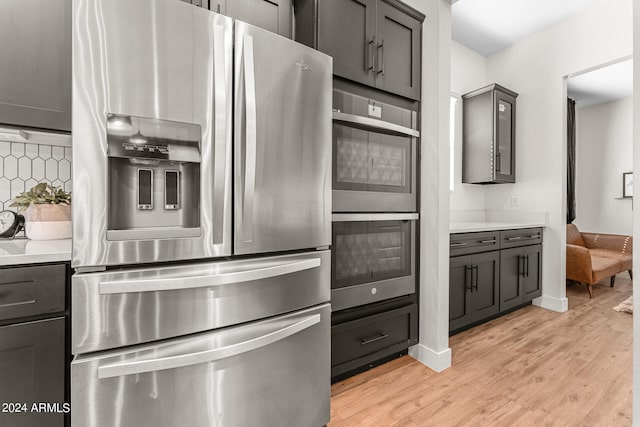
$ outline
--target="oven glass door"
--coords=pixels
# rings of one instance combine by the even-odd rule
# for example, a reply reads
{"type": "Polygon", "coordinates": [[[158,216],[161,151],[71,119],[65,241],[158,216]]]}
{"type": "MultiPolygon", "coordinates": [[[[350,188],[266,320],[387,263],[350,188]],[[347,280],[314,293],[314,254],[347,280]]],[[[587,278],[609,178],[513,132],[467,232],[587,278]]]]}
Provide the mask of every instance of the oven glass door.
{"type": "Polygon", "coordinates": [[[415,211],[416,137],[404,136],[381,133],[370,130],[364,130],[341,123],[333,123],[333,167],[334,210],[339,212],[366,211],[415,211]]]}
{"type": "Polygon", "coordinates": [[[415,244],[414,221],[404,220],[333,222],[332,279],[332,308],[338,310],[403,295],[412,294],[415,290],[415,244]]]}

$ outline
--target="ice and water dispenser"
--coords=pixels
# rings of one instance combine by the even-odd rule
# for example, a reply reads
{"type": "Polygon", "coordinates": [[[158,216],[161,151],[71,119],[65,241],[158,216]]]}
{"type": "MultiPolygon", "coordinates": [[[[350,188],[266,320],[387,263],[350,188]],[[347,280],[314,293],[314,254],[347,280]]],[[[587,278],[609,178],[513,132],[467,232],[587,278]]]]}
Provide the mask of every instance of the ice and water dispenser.
{"type": "Polygon", "coordinates": [[[109,113],[107,121],[108,186],[109,192],[107,240],[120,240],[195,237],[200,235],[200,180],[201,158],[201,127],[195,124],[109,113]]]}

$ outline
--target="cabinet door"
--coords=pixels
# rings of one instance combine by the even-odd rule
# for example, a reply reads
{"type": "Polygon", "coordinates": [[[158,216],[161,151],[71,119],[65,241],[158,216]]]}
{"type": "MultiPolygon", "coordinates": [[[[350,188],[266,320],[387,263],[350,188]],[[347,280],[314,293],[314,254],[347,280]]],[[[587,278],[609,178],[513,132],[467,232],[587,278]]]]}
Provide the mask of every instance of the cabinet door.
{"type": "Polygon", "coordinates": [[[500,252],[500,312],[504,311],[522,304],[522,296],[523,292],[522,285],[522,274],[524,270],[524,260],[522,248],[514,248],[512,249],[505,249],[500,252]]]}
{"type": "Polygon", "coordinates": [[[292,0],[212,0],[210,7],[212,11],[221,13],[233,18],[267,30],[288,38],[292,38],[292,0]]]}
{"type": "Polygon", "coordinates": [[[522,279],[523,302],[527,302],[542,295],[541,285],[542,271],[542,245],[534,245],[523,248],[524,262],[524,276],[522,279]]]}
{"type": "Polygon", "coordinates": [[[451,331],[461,328],[469,324],[471,320],[470,313],[470,295],[469,291],[471,286],[471,256],[458,257],[450,258],[450,262],[449,279],[450,283],[449,292],[449,308],[450,330],[451,331]]]}
{"type": "MultiPolygon", "coordinates": [[[[65,318],[53,319],[0,327],[0,398],[0,402],[26,403],[28,409],[35,402],[59,403],[61,407],[64,402],[65,374],[65,318]]],[[[63,413],[32,413],[28,411],[25,413],[12,413],[0,412],[0,425],[18,427],[41,426],[62,426],[64,422],[63,413]]]]}
{"type": "Polygon", "coordinates": [[[494,251],[485,253],[473,255],[471,260],[472,274],[472,285],[470,303],[470,312],[471,322],[482,320],[499,312],[499,265],[500,255],[499,251],[494,251]]]}
{"type": "Polygon", "coordinates": [[[375,70],[376,78],[376,87],[391,92],[420,101],[421,61],[421,22],[383,1],[378,1],[375,48],[376,52],[375,70]]]}
{"type": "Polygon", "coordinates": [[[375,86],[374,70],[376,10],[376,0],[321,0],[318,5],[318,49],[323,52],[333,57],[333,74],[370,86],[375,86]]]}
{"type": "Polygon", "coordinates": [[[0,124],[5,124],[67,131],[71,129],[71,0],[9,0],[3,2],[0,17],[0,98],[0,124]]]}
{"type": "Polygon", "coordinates": [[[495,166],[496,180],[503,182],[515,182],[515,121],[516,107],[515,98],[496,89],[494,93],[495,122],[494,126],[495,152],[495,166]]]}

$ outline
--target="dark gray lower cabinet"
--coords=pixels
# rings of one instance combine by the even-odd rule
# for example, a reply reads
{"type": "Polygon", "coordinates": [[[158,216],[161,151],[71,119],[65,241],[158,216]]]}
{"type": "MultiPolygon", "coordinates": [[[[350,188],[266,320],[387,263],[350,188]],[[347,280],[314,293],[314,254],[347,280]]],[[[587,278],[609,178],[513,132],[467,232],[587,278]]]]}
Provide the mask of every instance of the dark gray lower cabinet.
{"type": "Polygon", "coordinates": [[[533,228],[486,232],[461,233],[452,235],[450,241],[450,289],[449,300],[450,322],[450,333],[460,331],[468,326],[523,305],[542,295],[542,228],[533,228]]]}
{"type": "Polygon", "coordinates": [[[62,411],[65,400],[65,317],[58,318],[22,323],[0,327],[0,376],[1,380],[0,393],[0,425],[18,427],[49,426],[62,426],[64,422],[64,413],[52,411],[35,412],[31,410],[33,403],[43,403],[58,404],[62,411]]]}
{"type": "Polygon", "coordinates": [[[449,299],[450,321],[450,330],[459,329],[467,325],[489,317],[499,312],[499,268],[500,256],[498,251],[451,258],[450,263],[450,294],[449,299]]]}

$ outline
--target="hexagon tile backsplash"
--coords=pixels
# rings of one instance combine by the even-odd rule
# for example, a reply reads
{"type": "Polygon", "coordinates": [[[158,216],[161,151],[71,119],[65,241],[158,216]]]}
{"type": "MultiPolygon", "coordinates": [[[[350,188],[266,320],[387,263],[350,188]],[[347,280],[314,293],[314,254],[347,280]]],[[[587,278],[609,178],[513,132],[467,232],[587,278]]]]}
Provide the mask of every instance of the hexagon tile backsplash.
{"type": "Polygon", "coordinates": [[[0,210],[8,209],[11,199],[22,192],[29,189],[38,183],[45,181],[57,187],[62,187],[67,191],[72,191],[71,168],[71,147],[15,142],[0,141],[0,210]]]}

